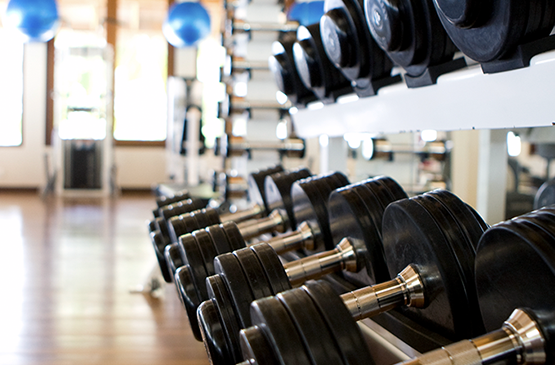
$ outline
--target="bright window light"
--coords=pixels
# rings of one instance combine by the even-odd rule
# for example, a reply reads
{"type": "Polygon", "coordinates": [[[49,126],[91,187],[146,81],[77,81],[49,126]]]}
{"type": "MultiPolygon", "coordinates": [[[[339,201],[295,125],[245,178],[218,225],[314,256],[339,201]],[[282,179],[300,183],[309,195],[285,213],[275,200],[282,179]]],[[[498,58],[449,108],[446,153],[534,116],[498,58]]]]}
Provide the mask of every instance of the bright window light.
{"type": "Polygon", "coordinates": [[[322,148],[324,148],[328,147],[329,143],[329,136],[327,135],[320,135],[319,139],[319,143],[322,148]]]}
{"type": "Polygon", "coordinates": [[[234,84],[234,94],[239,97],[246,97],[247,95],[247,83],[245,82],[238,82],[234,84]]]}
{"type": "Polygon", "coordinates": [[[246,136],[247,132],[247,119],[243,117],[237,117],[233,119],[233,123],[232,134],[235,136],[246,136]]]}
{"type": "Polygon", "coordinates": [[[316,110],[324,108],[324,104],[323,103],[318,101],[319,102],[313,102],[308,104],[307,107],[310,110],[316,110]]]}
{"type": "Polygon", "coordinates": [[[286,122],[282,120],[277,124],[276,131],[276,135],[278,139],[283,140],[287,138],[288,133],[287,122],[286,122]]]}
{"type": "Polygon", "coordinates": [[[431,142],[436,141],[437,137],[437,131],[435,130],[423,130],[421,133],[421,139],[425,142],[431,142]]]}
{"type": "Polygon", "coordinates": [[[371,139],[366,139],[362,141],[362,155],[365,159],[370,160],[371,160],[374,154],[374,143],[373,139],[369,138],[371,139]]]}
{"type": "Polygon", "coordinates": [[[278,103],[282,105],[286,103],[288,99],[287,95],[280,91],[277,91],[276,94],[276,99],[278,102],[278,103]]]}
{"type": "Polygon", "coordinates": [[[0,47],[2,50],[2,57],[0,57],[0,98],[0,146],[18,146],[22,144],[22,125],[23,103],[23,58],[24,52],[22,43],[8,31],[0,28],[0,47]]]}
{"type": "Polygon", "coordinates": [[[521,138],[513,133],[512,131],[511,131],[507,133],[507,141],[508,155],[512,157],[516,157],[520,155],[521,151],[521,138]]]}

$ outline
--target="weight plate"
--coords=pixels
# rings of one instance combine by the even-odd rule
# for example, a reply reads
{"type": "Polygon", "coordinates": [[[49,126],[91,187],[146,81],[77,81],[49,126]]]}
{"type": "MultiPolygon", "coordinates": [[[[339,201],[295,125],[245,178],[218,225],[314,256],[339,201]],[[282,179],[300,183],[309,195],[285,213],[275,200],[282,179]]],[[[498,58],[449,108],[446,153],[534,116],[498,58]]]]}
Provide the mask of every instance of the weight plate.
{"type": "Polygon", "coordinates": [[[156,230],[158,228],[154,219],[153,220],[149,220],[147,224],[148,224],[148,232],[149,234],[156,230]]]}
{"type": "Polygon", "coordinates": [[[291,289],[291,286],[283,265],[275,251],[266,243],[263,242],[249,247],[255,254],[259,260],[268,280],[273,295],[291,289]]]}
{"type": "Polygon", "coordinates": [[[460,228],[459,225],[448,210],[438,201],[430,197],[429,193],[413,198],[416,202],[423,206],[434,219],[436,223],[440,228],[455,255],[462,278],[464,281],[464,289],[468,304],[467,310],[468,318],[468,323],[472,325],[472,336],[476,336],[484,333],[484,329],[479,308],[475,285],[474,271],[475,251],[470,241],[460,228]]]}
{"type": "MultiPolygon", "coordinates": [[[[362,199],[355,191],[353,186],[348,186],[331,192],[329,200],[330,225],[334,243],[339,243],[344,237],[348,237],[355,246],[366,248],[357,250],[357,268],[365,268],[371,282],[374,283],[385,281],[389,279],[389,274],[385,261],[381,239],[379,232],[382,228],[376,224],[362,199]]],[[[369,203],[374,205],[374,210],[377,210],[377,214],[383,214],[383,209],[375,200],[369,203]]]]}
{"type": "Polygon", "coordinates": [[[251,326],[251,321],[249,313],[249,307],[251,302],[255,299],[247,279],[236,256],[231,253],[228,253],[217,256],[214,262],[216,273],[220,275],[228,290],[236,313],[238,314],[237,320],[240,324],[241,328],[245,328],[251,326]]]}
{"type": "MultiPolygon", "coordinates": [[[[168,229],[168,226],[166,222],[167,221],[162,218],[158,218],[155,220],[158,227],[158,229],[161,234],[163,238],[164,242],[169,243],[170,241],[170,237],[168,229]]],[[[163,256],[163,248],[161,252],[163,256]]]]}
{"type": "Polygon", "coordinates": [[[201,253],[206,271],[207,276],[215,275],[214,266],[214,259],[218,254],[215,247],[211,237],[207,231],[203,229],[191,233],[196,240],[201,253]]]}
{"type": "Polygon", "coordinates": [[[345,186],[350,184],[349,180],[348,179],[343,173],[339,172],[335,172],[330,175],[336,182],[336,184],[335,188],[337,188],[345,186]]]}
{"type": "Polygon", "coordinates": [[[249,201],[255,204],[258,204],[264,207],[266,211],[266,215],[268,215],[270,211],[267,202],[265,191],[265,178],[274,174],[284,171],[282,166],[278,165],[273,167],[253,173],[249,174],[247,179],[248,189],[248,195],[249,201]]]}
{"type": "Polygon", "coordinates": [[[538,214],[534,212],[527,214],[524,216],[519,217],[519,223],[523,221],[527,221],[533,224],[540,229],[544,230],[548,234],[552,237],[555,242],[555,227],[551,226],[555,217],[555,215],[547,212],[543,210],[538,214]]]}
{"type": "Polygon", "coordinates": [[[281,293],[276,296],[286,309],[301,338],[307,353],[313,365],[343,364],[342,358],[334,340],[325,323],[321,317],[314,303],[304,290],[298,288],[281,293]]]}
{"type": "Polygon", "coordinates": [[[157,198],[156,199],[156,203],[159,208],[173,203],[191,198],[190,194],[186,191],[178,191],[180,192],[176,192],[173,196],[161,196],[157,198]]]}
{"type": "Polygon", "coordinates": [[[151,240],[159,266],[161,272],[163,276],[165,282],[169,283],[173,282],[172,281],[171,275],[164,256],[160,250],[165,247],[165,242],[160,231],[155,231],[150,234],[151,240]]]}
{"type": "Polygon", "coordinates": [[[425,298],[434,298],[428,301],[426,308],[403,308],[402,310],[408,317],[451,340],[472,337],[473,321],[468,320],[467,306],[468,300],[465,291],[464,281],[458,269],[458,262],[442,231],[438,226],[434,218],[422,207],[412,199],[404,199],[390,204],[384,212],[382,230],[382,235],[386,260],[391,277],[394,277],[409,264],[414,265],[421,274],[425,288],[425,298]]]}
{"type": "Polygon", "coordinates": [[[217,254],[221,254],[233,251],[228,241],[227,236],[221,225],[213,225],[206,228],[206,232],[207,231],[211,237],[216,249],[217,254]]]}
{"type": "Polygon", "coordinates": [[[229,244],[232,250],[232,251],[240,249],[246,247],[246,243],[241,235],[240,231],[236,223],[232,222],[225,222],[221,225],[228,239],[229,244]]]}
{"type": "Polygon", "coordinates": [[[311,363],[302,344],[302,341],[286,310],[278,299],[274,297],[267,297],[269,298],[259,299],[252,303],[250,310],[253,324],[257,325],[264,333],[275,350],[274,351],[279,357],[281,363],[289,365],[306,365],[311,363]]]}
{"type": "Polygon", "coordinates": [[[236,256],[253,293],[254,299],[257,299],[273,295],[273,293],[271,289],[265,273],[255,253],[248,247],[235,251],[232,253],[236,256]]]}
{"type": "Polygon", "coordinates": [[[321,194],[316,190],[314,181],[317,179],[314,177],[300,180],[294,183],[291,189],[294,215],[297,223],[307,222],[313,231],[314,235],[315,251],[321,250],[323,245],[323,232],[321,226],[321,222],[327,221],[328,219],[322,199],[321,194]]]}
{"type": "Polygon", "coordinates": [[[186,311],[191,329],[193,332],[195,339],[202,342],[202,339],[197,318],[197,309],[202,302],[199,291],[192,276],[192,272],[189,265],[184,265],[177,269],[175,273],[175,285],[180,299],[186,311]]]}
{"type": "Polygon", "coordinates": [[[170,220],[172,228],[174,233],[173,234],[178,242],[180,236],[191,233],[199,229],[199,225],[195,216],[196,211],[193,212],[182,214],[171,219],[170,220]]]}
{"type": "Polygon", "coordinates": [[[205,228],[212,225],[219,224],[221,223],[220,217],[218,212],[216,209],[209,207],[205,208],[194,214],[200,227],[201,228],[205,228]],[[202,217],[200,217],[201,212],[202,213],[202,217]]]}
{"type": "Polygon", "coordinates": [[[176,270],[180,267],[184,265],[184,260],[182,256],[177,243],[172,243],[174,244],[166,245],[164,255],[170,273],[172,277],[173,282],[173,277],[176,270]]]}
{"type": "Polygon", "coordinates": [[[208,295],[206,290],[205,279],[208,276],[206,270],[201,252],[196,239],[190,234],[180,236],[180,241],[185,253],[186,264],[190,265],[191,275],[199,292],[199,297],[202,301],[207,299],[208,295]]]}
{"type": "MultiPolygon", "coordinates": [[[[385,186],[381,184],[377,181],[373,179],[371,179],[360,185],[371,191],[374,196],[378,199],[382,207],[381,211],[383,214],[383,211],[389,204],[395,200],[393,196],[385,186]]],[[[380,221],[381,223],[381,218],[380,221]]]]}
{"type": "Polygon", "coordinates": [[[199,326],[202,330],[201,333],[210,364],[214,364],[214,365],[230,363],[233,359],[233,355],[230,350],[231,348],[220,314],[213,300],[206,300],[198,307],[198,314],[199,326]]]}
{"type": "Polygon", "coordinates": [[[271,347],[262,330],[258,326],[254,326],[240,331],[240,344],[244,360],[248,360],[250,365],[286,365],[288,364],[281,363],[271,347]]]}
{"type": "MultiPolygon", "coordinates": [[[[517,220],[503,222],[493,226],[485,233],[479,243],[476,260],[476,282],[482,314],[486,328],[489,332],[503,323],[502,316],[508,317],[515,308],[524,307],[537,311],[543,311],[551,313],[555,304],[555,293],[553,289],[555,282],[555,243],[550,236],[543,231],[527,227],[517,220]]],[[[551,227],[555,222],[555,217],[551,217],[551,227]]]]}
{"type": "Polygon", "coordinates": [[[315,304],[322,318],[328,327],[334,338],[341,352],[344,364],[352,365],[373,365],[374,361],[368,350],[366,343],[357,325],[341,299],[333,290],[329,284],[323,281],[311,281],[304,284],[301,288],[306,291],[315,304]]]}
{"type": "MultiPolygon", "coordinates": [[[[222,279],[219,275],[208,276],[207,283],[206,283],[209,295],[216,307],[220,315],[221,322],[225,331],[227,340],[231,344],[230,351],[233,355],[236,363],[241,361],[239,338],[238,340],[240,328],[237,320],[238,315],[234,308],[227,288],[222,279]]],[[[201,323],[208,322],[205,317],[198,322],[201,323]]],[[[206,327],[201,330],[206,332],[206,327]]],[[[203,314],[199,313],[199,317],[203,314]]]]}
{"type": "Polygon", "coordinates": [[[370,189],[364,184],[360,184],[351,188],[360,198],[362,202],[365,206],[368,213],[374,222],[375,226],[379,228],[376,232],[381,243],[381,231],[383,212],[386,206],[385,202],[381,202],[371,189],[370,189]]]}
{"type": "Polygon", "coordinates": [[[389,191],[392,195],[394,201],[403,199],[408,198],[407,194],[401,186],[393,179],[389,177],[385,176],[380,176],[375,178],[380,184],[385,186],[389,191]]]}
{"type": "MultiPolygon", "coordinates": [[[[321,237],[323,240],[324,245],[323,250],[330,250],[335,248],[331,232],[330,225],[328,204],[329,196],[338,184],[335,180],[335,178],[332,173],[324,178],[315,180],[315,185],[313,186],[320,196],[317,208],[321,210],[322,217],[319,221],[319,227],[322,233],[321,237]]],[[[315,249],[313,252],[306,250],[307,254],[311,254],[315,251],[322,251],[320,250],[316,240],[315,249]]]]}
{"type": "Polygon", "coordinates": [[[535,196],[534,201],[534,209],[538,209],[550,205],[555,204],[555,178],[542,184],[538,190],[535,196]]]}

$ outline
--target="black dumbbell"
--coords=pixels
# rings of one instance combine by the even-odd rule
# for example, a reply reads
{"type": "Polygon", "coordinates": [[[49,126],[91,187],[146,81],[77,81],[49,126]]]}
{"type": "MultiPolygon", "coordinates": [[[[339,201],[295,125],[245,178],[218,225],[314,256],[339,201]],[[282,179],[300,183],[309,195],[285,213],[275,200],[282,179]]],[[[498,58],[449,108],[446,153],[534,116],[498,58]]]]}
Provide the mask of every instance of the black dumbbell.
{"type": "Polygon", "coordinates": [[[555,24],[555,4],[550,0],[537,0],[529,1],[507,0],[478,1],[464,0],[455,2],[448,0],[434,0],[434,4],[442,24],[453,41],[465,55],[482,64],[482,69],[486,72],[496,72],[528,66],[533,55],[555,48],[555,39],[541,39],[549,36],[555,24]]]}
{"type": "MultiPolygon", "coordinates": [[[[271,242],[259,244],[224,255],[218,256],[215,261],[216,271],[224,282],[242,283],[242,288],[248,288],[247,292],[242,291],[241,286],[229,287],[229,302],[233,303],[237,316],[238,325],[243,328],[250,320],[248,309],[250,301],[287,290],[305,280],[344,270],[359,272],[364,268],[365,281],[374,283],[387,280],[389,276],[383,254],[381,240],[381,217],[386,206],[394,201],[407,198],[406,194],[396,182],[386,177],[378,177],[338,189],[331,193],[328,203],[329,223],[331,227],[333,242],[341,241],[334,250],[323,252],[298,261],[289,270],[287,265],[281,264],[279,257],[271,242]],[[349,233],[349,239],[341,239],[345,233],[349,233]]],[[[204,318],[206,307],[201,307],[198,314],[205,337],[206,346],[213,359],[218,358],[220,362],[229,362],[231,358],[223,359],[221,350],[225,345],[221,343],[206,343],[206,337],[212,338],[211,333],[222,325],[220,321],[212,322],[210,318],[204,318]]],[[[227,336],[235,336],[233,343],[238,344],[238,332],[227,336]]],[[[222,304],[216,301],[216,305],[220,308],[222,304]]]]}
{"type": "Polygon", "coordinates": [[[364,8],[367,24],[376,43],[383,49],[393,62],[406,70],[405,81],[408,87],[417,87],[435,84],[439,75],[467,66],[463,58],[452,60],[457,49],[443,28],[434,8],[433,0],[400,0],[395,2],[388,0],[364,0],[364,8]]]}
{"type": "Polygon", "coordinates": [[[306,88],[300,78],[294,61],[293,50],[293,45],[296,41],[296,32],[287,32],[280,35],[280,38],[272,44],[272,55],[269,59],[269,67],[274,76],[278,89],[287,96],[289,101],[298,107],[303,107],[310,102],[318,100],[313,92],[306,88]]]}
{"type": "Polygon", "coordinates": [[[354,92],[351,83],[334,66],[327,57],[323,47],[320,32],[320,23],[305,26],[299,26],[297,33],[297,40],[293,46],[293,52],[295,65],[301,80],[308,90],[313,92],[322,103],[326,104],[333,103],[340,96],[354,92]]]}
{"type": "MultiPolygon", "coordinates": [[[[452,344],[402,363],[408,365],[498,364],[553,364],[555,349],[550,341],[555,333],[555,294],[553,290],[555,283],[555,208],[549,207],[497,224],[484,233],[479,241],[475,261],[475,282],[480,310],[486,330],[490,332],[477,338],[452,344]]],[[[341,301],[334,295],[326,297],[320,294],[332,291],[327,284],[312,283],[302,288],[291,290],[276,298],[263,299],[252,305],[252,316],[258,325],[241,333],[241,343],[245,357],[251,365],[263,360],[273,363],[293,354],[282,348],[288,339],[295,336],[305,338],[311,329],[310,324],[298,325],[298,319],[309,313],[298,306],[302,302],[306,307],[313,306],[322,309],[312,319],[319,323],[333,318],[325,313],[332,313],[336,316],[343,316],[343,322],[330,325],[332,341],[327,342],[327,346],[337,345],[338,351],[343,351],[340,342],[348,344],[343,338],[343,326],[355,324],[349,317],[358,317],[359,309],[348,302],[352,300],[353,294],[344,295],[341,301]],[[276,313],[275,307],[281,308],[284,317],[294,324],[284,339],[284,330],[270,320],[266,322],[269,307],[276,313]],[[272,340],[279,344],[275,347],[272,340]]],[[[372,304],[375,300],[368,296],[359,298],[358,307],[372,304]]],[[[360,334],[354,326],[351,334],[359,338],[360,334]]],[[[357,350],[366,353],[364,342],[357,350]]],[[[312,354],[303,353],[306,359],[312,354]]]]}
{"type": "MultiPolygon", "coordinates": [[[[191,325],[197,339],[201,339],[196,318],[196,310],[200,303],[208,298],[205,283],[206,278],[216,273],[214,265],[214,258],[220,254],[228,253],[248,246],[238,226],[229,222],[222,225],[216,225],[179,237],[179,244],[173,244],[166,247],[166,260],[170,269],[174,270],[176,288],[188,314],[191,325]]],[[[317,251],[334,245],[329,230],[327,207],[327,200],[323,197],[328,195],[335,189],[348,184],[346,177],[341,172],[327,175],[308,178],[293,182],[290,189],[290,196],[284,191],[280,192],[275,184],[267,184],[269,196],[275,195],[286,196],[289,202],[285,201],[283,208],[276,209],[282,217],[291,217],[283,220],[296,229],[288,234],[272,238],[268,243],[281,252],[303,247],[317,251]],[[294,226],[302,221],[298,228],[294,226]]]]}
{"type": "MultiPolygon", "coordinates": [[[[164,250],[167,245],[171,243],[170,230],[168,230],[168,221],[174,216],[202,209],[205,205],[204,200],[196,198],[190,198],[158,208],[158,217],[148,223],[149,232],[156,256],[158,262],[165,281],[169,283],[172,279],[167,267],[164,255],[164,250]]],[[[195,218],[195,224],[202,224],[206,226],[218,223],[222,220],[226,221],[230,220],[241,221],[249,219],[266,214],[267,211],[264,188],[264,177],[283,171],[282,167],[278,165],[250,174],[247,179],[249,188],[249,199],[254,205],[249,209],[235,213],[227,214],[220,217],[214,209],[214,214],[195,218]],[[197,223],[196,220],[201,220],[197,223]]]]}
{"type": "Polygon", "coordinates": [[[364,13],[364,0],[326,0],[324,4],[325,13],[320,20],[320,31],[324,49],[329,59],[341,72],[344,76],[354,84],[354,90],[357,95],[362,97],[375,95],[380,87],[386,86],[401,81],[401,76],[391,77],[392,62],[374,41],[366,24],[364,13]]]}
{"type": "MultiPolygon", "coordinates": [[[[350,310],[353,317],[358,320],[404,305],[412,307],[405,311],[407,316],[449,338],[466,337],[483,331],[474,285],[473,267],[476,244],[487,225],[479,221],[470,208],[452,194],[445,191],[435,191],[417,197],[393,202],[386,208],[383,217],[383,250],[388,273],[393,280],[367,287],[342,295],[342,300],[335,296],[335,304],[339,303],[350,310]]],[[[357,253],[364,249],[352,250],[343,240],[335,252],[303,259],[292,266],[284,265],[263,267],[262,271],[279,273],[280,277],[290,285],[322,274],[358,264],[357,253]]],[[[257,314],[244,305],[250,292],[254,292],[259,284],[255,283],[239,270],[230,270],[224,265],[232,265],[232,255],[221,255],[215,261],[218,275],[208,278],[209,286],[218,281],[224,282],[227,290],[219,293],[220,297],[227,296],[238,316],[236,321],[241,325],[257,324],[257,314]],[[245,288],[238,292],[240,284],[245,288]]],[[[215,297],[199,306],[199,322],[205,338],[214,337],[211,333],[221,327],[229,327],[221,315],[221,322],[214,323],[202,319],[205,311],[211,312],[216,305],[217,312],[228,311],[215,297]]],[[[313,331],[315,327],[308,326],[300,343],[314,350],[328,345],[314,342],[318,337],[313,331]],[[316,335],[313,339],[307,339],[310,333],[316,335]]],[[[216,343],[206,345],[212,359],[219,358],[224,363],[229,363],[218,350],[221,345],[216,343]]],[[[276,312],[282,297],[289,297],[289,294],[278,294],[271,306],[276,312]]],[[[337,314],[332,305],[320,309],[329,316],[337,314]]],[[[239,341],[237,333],[226,333],[229,338],[233,337],[236,345],[239,341]]],[[[371,244],[380,246],[381,240],[367,245],[373,252],[378,251],[371,244]]],[[[295,340],[293,334],[287,341],[290,347],[295,340]]],[[[322,289],[320,296],[327,297],[326,289],[322,289]]],[[[305,288],[313,288],[314,284],[305,284],[305,288]]],[[[373,256],[367,265],[374,265],[373,256]]],[[[380,265],[379,257],[375,262],[380,265]]],[[[279,317],[279,321],[288,321],[279,317]]],[[[306,305],[297,303],[301,307],[306,305]]],[[[307,312],[305,318],[310,316],[307,312]]]]}

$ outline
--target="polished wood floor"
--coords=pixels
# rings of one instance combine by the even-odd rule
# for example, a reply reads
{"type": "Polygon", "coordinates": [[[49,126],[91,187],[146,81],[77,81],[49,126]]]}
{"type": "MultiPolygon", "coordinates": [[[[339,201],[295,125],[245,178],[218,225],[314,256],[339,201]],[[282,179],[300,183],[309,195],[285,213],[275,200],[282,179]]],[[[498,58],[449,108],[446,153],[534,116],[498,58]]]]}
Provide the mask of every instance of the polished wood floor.
{"type": "Polygon", "coordinates": [[[166,365],[189,364],[208,364],[207,357],[202,344],[193,338],[183,309],[172,286],[165,284],[163,298],[157,299],[148,294],[132,293],[132,289],[146,281],[155,264],[155,258],[148,238],[145,224],[154,205],[153,197],[148,195],[126,195],[113,199],[72,199],[50,198],[43,200],[34,192],[0,191],[0,364],[13,365],[133,364],[166,365]]]}

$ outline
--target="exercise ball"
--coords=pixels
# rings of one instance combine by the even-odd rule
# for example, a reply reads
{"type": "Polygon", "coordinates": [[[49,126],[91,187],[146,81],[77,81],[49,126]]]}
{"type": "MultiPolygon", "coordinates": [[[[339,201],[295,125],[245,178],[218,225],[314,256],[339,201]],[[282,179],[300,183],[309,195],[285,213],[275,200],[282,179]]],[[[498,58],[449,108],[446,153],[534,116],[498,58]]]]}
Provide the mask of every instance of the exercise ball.
{"type": "Polygon", "coordinates": [[[168,42],[173,46],[178,48],[185,47],[189,47],[194,45],[200,40],[206,37],[210,32],[210,18],[208,13],[202,4],[195,2],[186,2],[173,5],[170,9],[167,17],[163,25],[163,33],[168,42]]]}
{"type": "Polygon", "coordinates": [[[320,19],[324,14],[324,1],[310,1],[308,2],[300,2],[293,5],[290,9],[287,16],[288,20],[295,21],[299,22],[300,25],[307,26],[315,23],[319,23],[320,19]]]}
{"type": "Polygon", "coordinates": [[[4,25],[8,28],[17,29],[24,37],[25,41],[30,42],[47,42],[53,38],[59,26],[59,18],[56,0],[10,0],[3,18],[4,25]]]}

